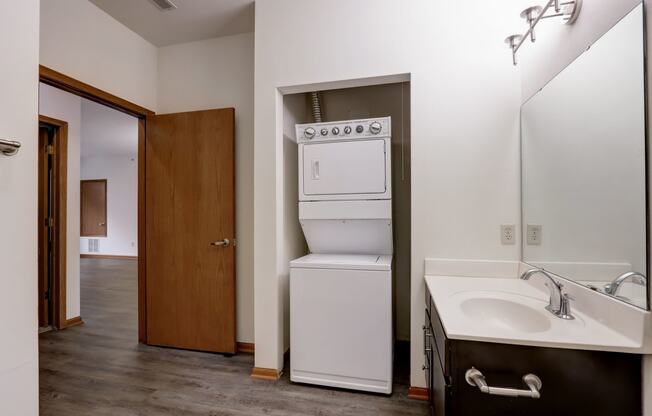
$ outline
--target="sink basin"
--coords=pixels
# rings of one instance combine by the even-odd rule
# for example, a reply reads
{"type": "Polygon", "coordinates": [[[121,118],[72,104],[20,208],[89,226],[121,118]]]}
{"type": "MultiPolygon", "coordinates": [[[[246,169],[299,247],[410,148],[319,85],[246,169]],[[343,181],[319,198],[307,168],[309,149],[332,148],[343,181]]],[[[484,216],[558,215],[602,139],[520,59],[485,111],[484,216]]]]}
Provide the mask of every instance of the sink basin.
{"type": "Polygon", "coordinates": [[[463,313],[466,317],[484,325],[500,328],[532,333],[543,332],[549,330],[551,326],[551,318],[545,315],[549,313],[541,306],[541,311],[537,310],[530,306],[514,300],[508,300],[503,298],[487,296],[475,296],[469,297],[460,303],[460,307],[463,313]]]}

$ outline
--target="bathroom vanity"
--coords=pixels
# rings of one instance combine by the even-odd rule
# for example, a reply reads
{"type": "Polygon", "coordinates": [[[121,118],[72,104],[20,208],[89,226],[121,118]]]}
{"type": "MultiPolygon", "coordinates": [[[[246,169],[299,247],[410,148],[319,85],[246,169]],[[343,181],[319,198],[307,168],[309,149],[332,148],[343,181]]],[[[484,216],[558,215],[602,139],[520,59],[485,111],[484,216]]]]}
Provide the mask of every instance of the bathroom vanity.
{"type": "MultiPolygon", "coordinates": [[[[642,409],[641,376],[641,354],[500,343],[500,330],[492,331],[490,323],[485,323],[486,332],[476,337],[481,339],[494,332],[498,335],[492,342],[474,340],[461,334],[464,322],[450,322],[457,332],[454,338],[448,335],[428,287],[425,302],[424,347],[426,375],[431,415],[438,416],[450,416],[480,414],[490,416],[525,415],[529,416],[572,415],[610,416],[619,415],[641,415],[642,409]],[[533,374],[541,380],[541,387],[536,389],[540,398],[522,397],[511,397],[480,392],[479,388],[466,381],[467,371],[474,369],[480,371],[489,387],[516,389],[527,395],[532,392],[522,379],[527,374],[533,374]]],[[[534,337],[528,340],[527,328],[520,328],[526,337],[519,341],[511,338],[504,341],[535,344],[534,337]]],[[[443,305],[451,315],[458,313],[452,307],[451,303],[443,305]]],[[[519,324],[503,316],[508,326],[511,322],[517,329],[519,324]]],[[[542,331],[548,333],[555,332],[556,328],[549,328],[542,331]]],[[[487,308],[491,308],[490,302],[482,302],[487,308]]],[[[581,342],[581,336],[569,342],[581,342]]],[[[543,309],[545,304],[541,303],[542,315],[547,312],[543,309]]],[[[482,281],[494,279],[468,278],[482,281]]],[[[470,327],[469,333],[478,333],[470,327]]],[[[545,329],[539,326],[532,330],[545,329]]],[[[513,279],[515,283],[526,283],[513,279]]],[[[431,279],[447,279],[435,277],[431,279]]]]}

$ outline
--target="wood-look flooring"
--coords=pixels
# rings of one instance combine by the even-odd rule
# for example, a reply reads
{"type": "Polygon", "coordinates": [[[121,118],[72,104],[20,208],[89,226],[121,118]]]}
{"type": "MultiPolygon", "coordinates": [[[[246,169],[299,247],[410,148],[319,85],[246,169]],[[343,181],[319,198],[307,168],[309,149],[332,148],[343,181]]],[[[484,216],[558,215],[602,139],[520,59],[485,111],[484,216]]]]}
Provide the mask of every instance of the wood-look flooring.
{"type": "MultiPolygon", "coordinates": [[[[396,365],[394,393],[390,397],[289,383],[287,373],[277,382],[253,380],[249,377],[253,364],[253,355],[241,354],[230,357],[206,353],[144,346],[137,344],[137,262],[130,260],[81,259],[81,314],[85,325],[40,334],[40,414],[62,416],[200,415],[211,416],[301,415],[342,416],[427,415],[426,403],[407,399],[408,372],[405,365],[396,365]]],[[[406,348],[396,348],[397,362],[407,362],[406,348]]]]}

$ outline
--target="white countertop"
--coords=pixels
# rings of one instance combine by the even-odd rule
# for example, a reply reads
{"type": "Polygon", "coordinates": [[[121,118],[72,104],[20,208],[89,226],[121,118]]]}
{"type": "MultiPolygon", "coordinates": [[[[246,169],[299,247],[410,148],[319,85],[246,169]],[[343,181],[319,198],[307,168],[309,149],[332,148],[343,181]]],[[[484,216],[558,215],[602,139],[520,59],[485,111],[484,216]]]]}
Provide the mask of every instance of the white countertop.
{"type": "MultiPolygon", "coordinates": [[[[451,339],[573,349],[643,353],[643,337],[627,336],[627,331],[616,330],[607,320],[592,316],[571,303],[572,310],[575,320],[563,320],[554,316],[544,309],[548,303],[549,295],[533,284],[516,278],[491,277],[425,276],[426,283],[447,335],[451,339]],[[510,301],[515,299],[526,310],[540,311],[541,315],[535,312],[531,317],[541,323],[536,331],[519,330],[517,325],[482,315],[484,310],[476,308],[474,318],[470,317],[463,307],[464,301],[471,298],[490,298],[510,301]]],[[[508,315],[504,320],[511,321],[508,315]]]]}

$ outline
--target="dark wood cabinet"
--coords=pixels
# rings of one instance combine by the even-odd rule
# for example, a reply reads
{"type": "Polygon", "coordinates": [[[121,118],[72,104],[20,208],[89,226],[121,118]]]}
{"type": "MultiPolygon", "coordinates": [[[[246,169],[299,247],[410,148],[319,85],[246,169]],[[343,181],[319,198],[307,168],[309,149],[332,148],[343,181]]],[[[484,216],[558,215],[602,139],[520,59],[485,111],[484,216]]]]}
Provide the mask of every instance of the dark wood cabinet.
{"type": "Polygon", "coordinates": [[[642,383],[641,356],[634,354],[513,345],[472,341],[454,340],[448,338],[429,294],[427,294],[424,333],[425,372],[429,394],[431,414],[435,416],[456,416],[476,414],[486,416],[568,416],[572,415],[609,416],[638,416],[642,414],[642,383]],[[465,381],[465,372],[473,367],[481,371],[489,386],[522,389],[527,389],[521,378],[526,374],[534,373],[542,380],[541,395],[540,399],[508,397],[486,394],[465,381]]]}

